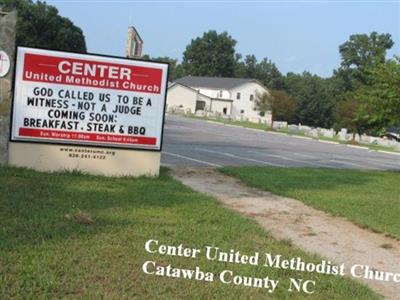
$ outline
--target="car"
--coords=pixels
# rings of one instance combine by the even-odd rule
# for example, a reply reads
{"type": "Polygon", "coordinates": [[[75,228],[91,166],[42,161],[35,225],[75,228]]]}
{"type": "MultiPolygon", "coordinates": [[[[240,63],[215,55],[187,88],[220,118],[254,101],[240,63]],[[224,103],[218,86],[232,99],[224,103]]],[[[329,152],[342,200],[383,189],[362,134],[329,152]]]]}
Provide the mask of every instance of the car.
{"type": "Polygon", "coordinates": [[[386,132],[382,135],[381,136],[381,137],[386,138],[390,140],[396,140],[394,141],[400,142],[400,127],[390,127],[392,128],[388,128],[386,132]]]}

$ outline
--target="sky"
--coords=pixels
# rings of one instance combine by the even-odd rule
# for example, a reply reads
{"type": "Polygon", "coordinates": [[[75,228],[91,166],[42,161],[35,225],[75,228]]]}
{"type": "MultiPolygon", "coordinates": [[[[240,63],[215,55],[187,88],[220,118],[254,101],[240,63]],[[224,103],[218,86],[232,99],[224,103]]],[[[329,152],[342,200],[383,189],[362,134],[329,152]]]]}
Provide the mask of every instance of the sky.
{"type": "Polygon", "coordinates": [[[84,31],[88,52],[121,56],[125,56],[125,52],[128,26],[135,26],[144,41],[144,53],[153,57],[168,56],[181,61],[184,50],[191,40],[210,30],[227,31],[237,42],[235,51],[244,55],[253,54],[260,60],[266,57],[274,62],[282,73],[292,72],[299,73],[306,71],[325,77],[331,76],[334,69],[340,65],[339,45],[343,44],[353,34],[361,34],[376,31],[380,33],[390,33],[395,43],[394,47],[387,53],[390,58],[395,54],[400,55],[400,1],[353,1],[269,1],[265,0],[241,1],[223,1],[219,0],[187,1],[178,0],[172,1],[86,0],[47,0],[47,3],[57,7],[61,15],[67,17],[84,31]]]}

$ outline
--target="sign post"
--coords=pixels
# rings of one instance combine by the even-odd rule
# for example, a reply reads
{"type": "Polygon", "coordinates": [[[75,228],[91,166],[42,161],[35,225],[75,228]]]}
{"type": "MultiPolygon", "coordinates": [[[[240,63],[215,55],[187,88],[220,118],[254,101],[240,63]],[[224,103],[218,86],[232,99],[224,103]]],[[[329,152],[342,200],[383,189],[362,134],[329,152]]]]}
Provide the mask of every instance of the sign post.
{"type": "Polygon", "coordinates": [[[0,11],[0,165],[5,165],[8,161],[8,145],[10,120],[11,100],[11,94],[14,53],[15,51],[15,33],[17,14],[16,12],[5,13],[0,11]]]}
{"type": "Polygon", "coordinates": [[[88,54],[79,54],[19,47],[17,51],[15,81],[9,161],[11,165],[21,166],[50,171],[68,169],[77,169],[85,172],[113,176],[129,175],[133,176],[148,175],[157,176],[159,171],[165,104],[168,64],[88,54]]]}

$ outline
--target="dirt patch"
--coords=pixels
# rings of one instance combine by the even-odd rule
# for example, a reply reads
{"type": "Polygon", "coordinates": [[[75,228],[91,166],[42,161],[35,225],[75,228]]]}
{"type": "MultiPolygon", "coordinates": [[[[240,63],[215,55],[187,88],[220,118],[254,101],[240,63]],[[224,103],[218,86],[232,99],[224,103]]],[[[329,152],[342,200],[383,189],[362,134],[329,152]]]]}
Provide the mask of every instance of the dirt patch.
{"type": "MultiPolygon", "coordinates": [[[[343,218],[331,216],[323,212],[307,206],[300,201],[275,195],[264,191],[248,187],[238,180],[220,173],[212,168],[191,168],[176,168],[172,170],[172,175],[186,185],[197,191],[210,195],[218,199],[228,207],[256,220],[264,228],[271,232],[273,236],[279,239],[289,240],[295,245],[311,253],[315,253],[339,264],[343,263],[348,267],[356,264],[367,265],[374,270],[396,273],[400,273],[400,242],[386,236],[363,229],[343,218]]],[[[373,280],[361,280],[366,284],[379,293],[383,295],[388,299],[400,299],[400,283],[384,282],[373,280]]]]}
{"type": "Polygon", "coordinates": [[[80,210],[79,210],[74,213],[65,215],[65,218],[69,220],[72,220],[79,224],[84,225],[90,225],[94,223],[94,222],[91,216],[87,213],[80,210]]]}

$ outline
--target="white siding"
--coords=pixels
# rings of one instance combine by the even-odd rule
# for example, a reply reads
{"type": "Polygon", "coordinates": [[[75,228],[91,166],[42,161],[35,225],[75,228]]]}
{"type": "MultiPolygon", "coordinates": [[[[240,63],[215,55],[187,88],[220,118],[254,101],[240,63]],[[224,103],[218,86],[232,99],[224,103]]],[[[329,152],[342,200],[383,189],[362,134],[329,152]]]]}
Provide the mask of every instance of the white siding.
{"type": "Polygon", "coordinates": [[[185,112],[189,111],[193,114],[195,111],[197,96],[197,92],[188,88],[187,88],[177,84],[168,89],[167,98],[167,111],[179,108],[183,109],[185,112]]]}
{"type": "Polygon", "coordinates": [[[176,84],[168,89],[167,98],[167,111],[175,110],[177,109],[184,110],[185,113],[195,113],[196,105],[196,101],[201,101],[205,102],[205,110],[209,112],[210,106],[210,98],[200,94],[196,90],[177,84],[176,84]]]}
{"type": "Polygon", "coordinates": [[[214,99],[212,99],[211,110],[212,112],[219,113],[222,115],[224,115],[223,111],[225,107],[227,112],[226,114],[228,117],[231,113],[231,106],[232,102],[228,101],[221,101],[214,99]]]}
{"type": "Polygon", "coordinates": [[[199,87],[195,87],[195,89],[199,91],[202,94],[207,96],[211,98],[216,98],[231,99],[230,94],[228,90],[218,89],[210,89],[199,87]],[[221,93],[222,91],[222,95],[221,97],[221,93]]]}
{"type": "Polygon", "coordinates": [[[197,96],[197,100],[200,101],[204,101],[206,103],[205,107],[205,111],[210,111],[210,98],[205,96],[201,94],[198,94],[197,96]]]}
{"type": "MultiPolygon", "coordinates": [[[[231,90],[230,91],[232,95],[233,103],[233,107],[231,116],[235,119],[239,119],[248,120],[254,122],[263,121],[260,119],[266,119],[259,115],[260,111],[255,111],[255,102],[257,93],[260,94],[268,92],[264,87],[259,84],[255,82],[250,83],[246,83],[231,90]],[[240,93],[240,99],[237,99],[237,93],[240,93]],[[253,96],[253,100],[250,100],[251,95],[253,96]]],[[[266,114],[267,119],[270,118],[270,114],[266,114]]]]}
{"type": "Polygon", "coordinates": [[[255,103],[257,94],[268,93],[268,90],[256,82],[250,82],[229,90],[204,88],[200,87],[187,87],[177,84],[168,89],[167,100],[167,108],[168,110],[180,108],[186,112],[195,113],[196,101],[204,101],[206,104],[204,110],[222,114],[225,107],[227,110],[227,115],[236,120],[247,120],[253,122],[271,123],[271,116],[269,112],[266,113],[264,117],[260,116],[260,112],[255,109],[255,103]],[[234,102],[214,100],[219,98],[232,100],[234,102]],[[240,99],[237,99],[237,94],[240,93],[240,99]],[[251,94],[252,96],[252,100],[250,100],[251,94]],[[213,97],[213,101],[209,99],[213,97]]]}

